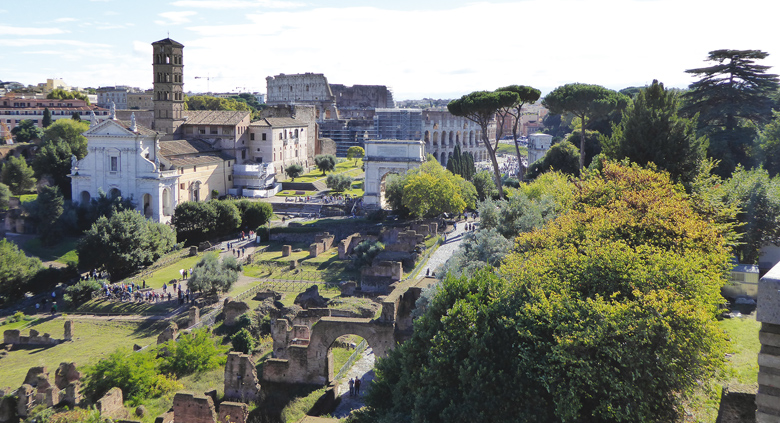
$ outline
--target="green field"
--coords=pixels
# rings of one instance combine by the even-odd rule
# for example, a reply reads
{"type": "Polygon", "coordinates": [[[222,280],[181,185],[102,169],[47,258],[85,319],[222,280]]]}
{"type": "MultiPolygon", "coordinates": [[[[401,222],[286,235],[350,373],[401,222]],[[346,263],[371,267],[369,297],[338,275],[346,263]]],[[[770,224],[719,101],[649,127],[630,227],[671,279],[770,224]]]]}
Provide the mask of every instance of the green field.
{"type": "MultiPolygon", "coordinates": [[[[154,343],[165,323],[123,322],[116,322],[100,319],[82,319],[70,316],[74,323],[74,340],[50,347],[14,347],[5,358],[0,359],[0,386],[20,387],[29,368],[37,366],[46,366],[52,378],[56,369],[61,362],[75,362],[80,369],[84,366],[92,364],[119,348],[131,349],[134,344],[144,346],[154,343]]],[[[62,338],[65,318],[60,317],[52,319],[38,319],[20,330],[23,335],[29,334],[29,329],[37,329],[41,334],[50,333],[53,338],[62,338]]],[[[3,330],[10,326],[0,326],[3,330]]]]}
{"type": "Polygon", "coordinates": [[[702,386],[686,407],[685,422],[703,422],[714,423],[717,418],[722,387],[728,385],[751,385],[757,387],[757,377],[758,369],[757,358],[760,347],[758,335],[760,323],[755,320],[755,312],[751,315],[739,318],[727,319],[722,320],[719,324],[726,333],[730,341],[725,372],[720,378],[702,386]]]}
{"type": "Polygon", "coordinates": [[[78,238],[66,238],[54,246],[48,247],[43,246],[39,238],[35,238],[26,242],[22,248],[28,255],[36,256],[43,261],[55,261],[61,263],[66,264],[70,261],[78,263],[78,256],[76,251],[76,247],[78,242],[78,238]]]}
{"type": "MultiPolygon", "coordinates": [[[[328,173],[341,173],[348,172],[347,174],[351,176],[355,176],[360,173],[362,173],[362,159],[357,159],[357,165],[355,165],[355,160],[348,160],[336,164],[334,171],[328,173]]],[[[298,183],[315,182],[321,180],[324,184],[327,174],[323,176],[323,172],[315,168],[314,170],[304,175],[297,177],[294,182],[298,183]]],[[[279,181],[288,182],[293,182],[290,178],[279,181]]]]}
{"type": "Polygon", "coordinates": [[[137,283],[142,283],[145,279],[147,287],[160,288],[165,284],[175,279],[177,280],[181,279],[181,275],[178,270],[185,269],[194,268],[196,263],[204,256],[200,254],[197,256],[187,257],[166,266],[153,271],[151,275],[147,275],[135,277],[132,279],[137,283]]]}

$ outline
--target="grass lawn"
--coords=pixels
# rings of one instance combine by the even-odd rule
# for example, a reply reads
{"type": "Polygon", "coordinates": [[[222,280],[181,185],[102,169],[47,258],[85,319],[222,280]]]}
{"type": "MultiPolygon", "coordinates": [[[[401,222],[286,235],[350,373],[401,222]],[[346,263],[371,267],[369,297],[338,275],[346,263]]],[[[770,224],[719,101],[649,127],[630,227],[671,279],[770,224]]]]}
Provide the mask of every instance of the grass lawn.
{"type": "MultiPolygon", "coordinates": [[[[282,257],[281,248],[283,244],[271,244],[266,251],[253,256],[254,263],[244,267],[244,275],[255,278],[264,278],[298,280],[307,280],[319,282],[339,282],[347,280],[355,280],[358,272],[349,268],[349,261],[338,260],[338,251],[336,247],[332,248],[315,258],[311,258],[307,249],[297,252],[293,252],[289,257],[282,257]],[[296,269],[289,269],[289,263],[293,260],[298,260],[300,266],[296,269]]],[[[293,249],[302,247],[299,245],[293,245],[293,249]]]]}
{"type": "MultiPolygon", "coordinates": [[[[126,322],[114,322],[106,320],[81,319],[72,316],[67,318],[74,320],[74,340],[50,347],[13,348],[6,357],[0,360],[0,386],[8,386],[17,387],[21,385],[29,368],[36,366],[46,366],[52,378],[56,369],[61,362],[74,362],[83,371],[83,366],[92,364],[119,348],[131,349],[134,344],[144,346],[156,342],[156,337],[163,328],[164,323],[126,322]]],[[[43,333],[50,333],[53,338],[62,338],[65,318],[60,317],[53,319],[41,319],[21,331],[26,336],[31,328],[43,333]]]]}
{"type": "MultiPolygon", "coordinates": [[[[342,173],[350,171],[358,171],[350,176],[355,176],[360,173],[362,173],[362,159],[359,159],[356,166],[354,160],[348,160],[336,164],[334,171],[328,173],[342,173]]],[[[327,176],[327,174],[323,176],[323,172],[315,168],[314,170],[304,175],[295,178],[296,183],[314,182],[320,180],[324,181],[327,176]]],[[[291,178],[279,181],[288,182],[292,182],[291,178]]]]}
{"type": "MultiPolygon", "coordinates": [[[[514,144],[499,143],[497,150],[497,155],[504,154],[510,155],[512,156],[516,156],[517,152],[515,148],[514,144]]],[[[520,146],[520,151],[521,155],[527,156],[527,147],[520,146]]]]}
{"type": "Polygon", "coordinates": [[[722,387],[726,385],[740,384],[757,386],[757,375],[758,371],[757,356],[760,349],[758,334],[761,324],[755,320],[755,313],[741,318],[725,319],[718,323],[726,333],[730,341],[729,353],[724,374],[719,380],[714,380],[711,386],[702,388],[686,407],[685,422],[703,422],[714,423],[717,417],[722,387]]]}
{"type": "Polygon", "coordinates": [[[303,191],[303,194],[300,194],[300,191],[294,190],[283,190],[276,194],[276,196],[306,196],[313,195],[317,194],[318,191],[303,191]]]}
{"type": "Polygon", "coordinates": [[[200,254],[197,256],[187,257],[181,260],[175,262],[165,267],[155,270],[152,274],[143,277],[137,278],[137,282],[145,280],[148,287],[157,288],[161,288],[165,282],[167,283],[174,279],[180,279],[181,277],[179,270],[184,269],[194,268],[196,263],[204,256],[200,254]]]}
{"type": "Polygon", "coordinates": [[[138,302],[113,301],[105,299],[93,299],[83,304],[77,308],[78,312],[86,313],[105,314],[121,314],[126,315],[143,314],[147,315],[166,314],[178,308],[178,302],[175,298],[170,302],[166,301],[156,303],[138,302]]]}
{"type": "Polygon", "coordinates": [[[65,264],[69,261],[78,262],[78,256],[76,252],[76,246],[78,242],[78,238],[66,238],[56,245],[49,247],[45,247],[37,237],[26,242],[22,248],[27,254],[38,257],[43,261],[54,261],[65,264]]]}

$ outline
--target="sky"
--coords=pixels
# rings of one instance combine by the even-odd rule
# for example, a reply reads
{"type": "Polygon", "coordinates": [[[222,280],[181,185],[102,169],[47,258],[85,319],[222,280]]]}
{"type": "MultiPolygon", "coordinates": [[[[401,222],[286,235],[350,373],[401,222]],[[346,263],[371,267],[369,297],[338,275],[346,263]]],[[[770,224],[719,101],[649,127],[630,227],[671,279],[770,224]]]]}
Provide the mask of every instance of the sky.
{"type": "Polygon", "coordinates": [[[718,49],[758,49],[771,54],[761,64],[772,66],[772,73],[780,73],[780,38],[776,33],[776,0],[519,0],[468,1],[464,0],[344,0],[322,1],[289,0],[0,0],[0,80],[36,84],[56,77],[75,87],[126,85],[147,89],[152,87],[152,42],[170,37],[184,45],[184,90],[196,92],[266,92],[266,77],[280,74],[323,73],[330,83],[349,85],[386,85],[392,89],[396,100],[429,98],[450,99],[472,92],[516,84],[533,86],[546,93],[560,85],[577,82],[602,85],[612,89],[646,85],[657,79],[669,87],[685,88],[695,79],[684,70],[706,66],[707,52],[718,49]]]}

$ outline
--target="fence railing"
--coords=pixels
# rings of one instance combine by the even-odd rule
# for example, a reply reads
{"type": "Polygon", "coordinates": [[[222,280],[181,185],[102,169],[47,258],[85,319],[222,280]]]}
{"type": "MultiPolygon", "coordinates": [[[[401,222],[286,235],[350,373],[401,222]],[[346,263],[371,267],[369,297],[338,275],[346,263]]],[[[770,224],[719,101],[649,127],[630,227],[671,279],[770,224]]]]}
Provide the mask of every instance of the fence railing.
{"type": "Polygon", "coordinates": [[[346,363],[342,366],[337,375],[335,376],[334,380],[338,380],[345,376],[356,360],[359,359],[365,349],[368,345],[365,339],[359,343],[353,353],[349,358],[346,363]]]}

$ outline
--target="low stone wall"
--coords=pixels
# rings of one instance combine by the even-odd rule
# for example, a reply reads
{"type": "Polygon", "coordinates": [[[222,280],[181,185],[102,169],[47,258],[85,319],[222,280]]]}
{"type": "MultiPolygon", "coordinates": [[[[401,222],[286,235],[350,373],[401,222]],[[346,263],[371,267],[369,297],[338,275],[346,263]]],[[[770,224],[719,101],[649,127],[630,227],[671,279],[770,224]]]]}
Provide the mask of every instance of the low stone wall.
{"type": "Polygon", "coordinates": [[[363,292],[385,293],[389,293],[391,289],[390,285],[401,280],[403,276],[402,262],[381,261],[370,267],[366,267],[361,270],[361,288],[363,292]]]}
{"type": "Polygon", "coordinates": [[[124,409],[123,402],[123,394],[120,388],[114,387],[107,392],[96,404],[96,409],[100,412],[101,416],[111,417],[117,414],[124,409]]]}
{"type": "Polygon", "coordinates": [[[334,242],[335,237],[327,232],[323,232],[325,233],[320,233],[315,236],[315,241],[311,244],[309,248],[309,252],[311,257],[316,257],[331,248],[334,242]]]}
{"type": "Polygon", "coordinates": [[[8,330],[4,331],[4,344],[21,345],[34,345],[53,346],[59,344],[63,340],[52,338],[50,334],[46,333],[42,335],[35,329],[31,329],[29,336],[22,336],[20,330],[8,330]]]}
{"type": "Polygon", "coordinates": [[[218,423],[246,423],[248,416],[248,408],[246,404],[234,402],[223,402],[219,404],[219,410],[218,423]]]}
{"type": "Polygon", "coordinates": [[[173,405],[174,422],[199,423],[216,423],[217,416],[212,398],[204,395],[203,396],[186,393],[178,393],[174,396],[173,405]]]}

